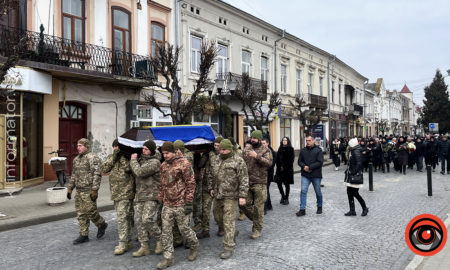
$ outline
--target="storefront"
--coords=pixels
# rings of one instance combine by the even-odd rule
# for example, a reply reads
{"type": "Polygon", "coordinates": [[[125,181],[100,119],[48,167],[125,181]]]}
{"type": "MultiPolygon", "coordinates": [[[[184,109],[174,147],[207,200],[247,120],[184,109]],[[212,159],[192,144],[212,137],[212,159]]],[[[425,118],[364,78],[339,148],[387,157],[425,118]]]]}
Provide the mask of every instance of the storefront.
{"type": "Polygon", "coordinates": [[[0,162],[1,166],[0,171],[0,189],[11,188],[19,188],[43,182],[43,112],[44,108],[43,104],[44,94],[51,94],[51,86],[52,76],[27,68],[15,68],[10,70],[5,80],[1,85],[3,89],[0,98],[0,162]]]}

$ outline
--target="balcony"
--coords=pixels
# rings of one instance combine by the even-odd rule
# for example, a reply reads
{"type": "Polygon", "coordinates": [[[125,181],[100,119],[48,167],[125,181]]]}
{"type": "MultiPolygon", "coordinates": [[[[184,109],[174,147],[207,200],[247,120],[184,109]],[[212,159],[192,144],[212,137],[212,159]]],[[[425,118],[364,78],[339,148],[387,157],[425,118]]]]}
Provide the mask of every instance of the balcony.
{"type": "Polygon", "coordinates": [[[17,29],[0,26],[0,62],[4,62],[6,58],[12,54],[14,46],[21,41],[24,45],[20,57],[19,65],[45,70],[51,73],[54,77],[71,78],[93,82],[102,83],[109,83],[136,86],[144,86],[148,84],[148,80],[155,80],[154,70],[149,57],[134,54],[82,42],[74,41],[46,34],[17,29]]]}
{"type": "Polygon", "coordinates": [[[319,109],[325,110],[328,108],[327,97],[317,95],[313,94],[306,94],[305,97],[306,97],[305,101],[308,106],[319,109]]]}
{"type": "Polygon", "coordinates": [[[224,95],[228,94],[232,96],[236,96],[236,90],[241,89],[247,89],[251,91],[251,93],[255,95],[255,99],[264,101],[267,100],[267,81],[262,80],[249,77],[248,76],[249,80],[242,80],[246,76],[234,73],[229,72],[225,73],[217,73],[216,80],[215,81],[217,89],[221,89],[221,93],[224,95]]]}
{"type": "Polygon", "coordinates": [[[359,105],[355,104],[353,104],[349,106],[349,113],[351,113],[355,116],[359,116],[363,115],[363,107],[359,105]]]}

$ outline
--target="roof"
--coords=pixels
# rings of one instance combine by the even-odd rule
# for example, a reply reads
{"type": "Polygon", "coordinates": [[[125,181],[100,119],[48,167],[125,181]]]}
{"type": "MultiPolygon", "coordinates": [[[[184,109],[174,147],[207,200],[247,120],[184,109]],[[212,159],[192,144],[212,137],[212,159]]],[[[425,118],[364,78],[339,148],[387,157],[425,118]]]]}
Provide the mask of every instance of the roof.
{"type": "Polygon", "coordinates": [[[406,84],[405,84],[401,91],[399,92],[404,94],[408,93],[412,93],[409,89],[406,84]]]}

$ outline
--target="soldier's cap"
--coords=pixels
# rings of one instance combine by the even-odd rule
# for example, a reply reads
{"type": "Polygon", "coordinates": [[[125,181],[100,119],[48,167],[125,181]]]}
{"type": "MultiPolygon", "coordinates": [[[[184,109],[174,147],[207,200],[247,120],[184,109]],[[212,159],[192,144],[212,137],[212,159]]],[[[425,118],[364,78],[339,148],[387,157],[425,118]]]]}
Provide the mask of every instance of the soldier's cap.
{"type": "Polygon", "coordinates": [[[170,152],[175,153],[175,149],[173,143],[169,141],[165,141],[161,147],[161,152],[170,152]]]}
{"type": "Polygon", "coordinates": [[[227,150],[232,150],[233,148],[233,146],[230,140],[228,139],[223,139],[220,143],[220,149],[227,150]]]}
{"type": "Polygon", "coordinates": [[[180,150],[182,153],[184,150],[184,142],[180,140],[176,140],[173,144],[175,149],[175,151],[180,150]]]}
{"type": "Polygon", "coordinates": [[[148,140],[144,143],[144,147],[145,146],[151,151],[152,155],[155,154],[156,147],[156,143],[152,140],[148,140]]]}
{"type": "Polygon", "coordinates": [[[88,139],[86,138],[82,138],[78,140],[77,144],[80,144],[84,146],[89,149],[90,143],[88,139]]]}
{"type": "Polygon", "coordinates": [[[115,139],[112,144],[112,147],[118,146],[118,139],[115,139]]]}
{"type": "Polygon", "coordinates": [[[256,130],[251,133],[251,137],[254,138],[258,139],[260,142],[262,139],[262,132],[260,130],[256,130]]]}
{"type": "Polygon", "coordinates": [[[219,136],[220,137],[215,138],[214,143],[219,143],[220,144],[223,139],[223,137],[219,136]]]}

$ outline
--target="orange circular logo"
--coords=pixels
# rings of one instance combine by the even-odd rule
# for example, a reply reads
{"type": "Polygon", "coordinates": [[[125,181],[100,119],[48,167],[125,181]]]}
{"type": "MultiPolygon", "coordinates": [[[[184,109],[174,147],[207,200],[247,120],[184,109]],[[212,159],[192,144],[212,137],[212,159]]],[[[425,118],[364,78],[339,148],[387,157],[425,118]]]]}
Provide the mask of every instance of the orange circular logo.
{"type": "Polygon", "coordinates": [[[412,251],[418,255],[423,256],[431,256],[436,254],[442,250],[445,245],[447,238],[447,230],[445,224],[437,217],[433,215],[429,214],[422,214],[413,218],[408,224],[405,231],[405,239],[408,246],[412,251]]]}

